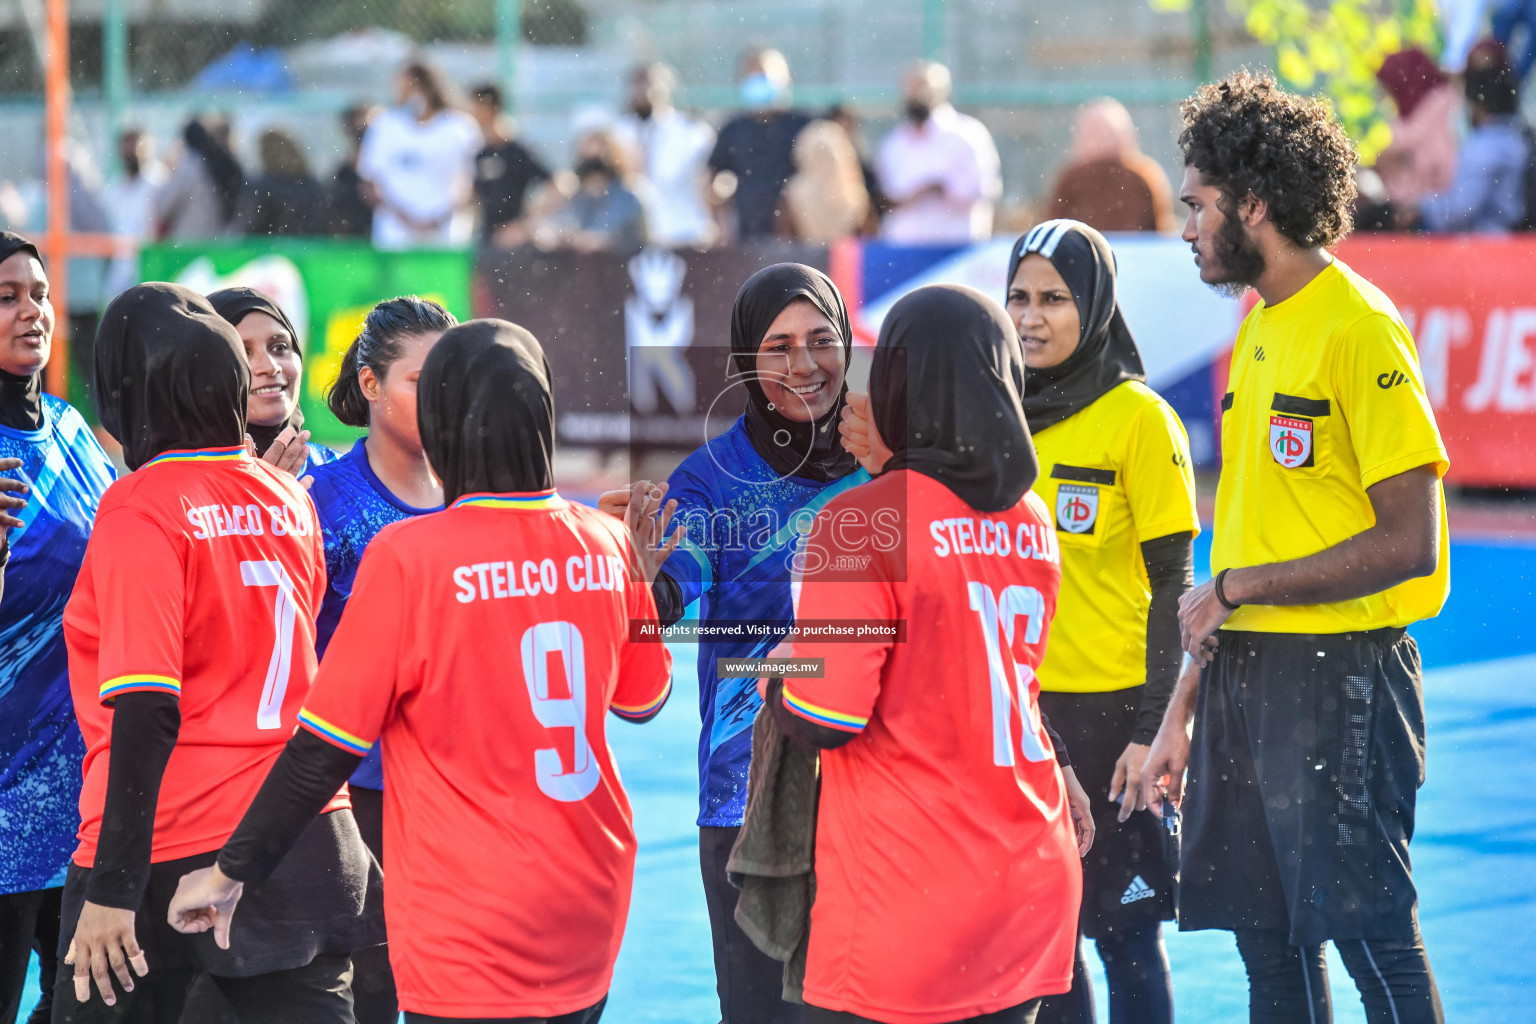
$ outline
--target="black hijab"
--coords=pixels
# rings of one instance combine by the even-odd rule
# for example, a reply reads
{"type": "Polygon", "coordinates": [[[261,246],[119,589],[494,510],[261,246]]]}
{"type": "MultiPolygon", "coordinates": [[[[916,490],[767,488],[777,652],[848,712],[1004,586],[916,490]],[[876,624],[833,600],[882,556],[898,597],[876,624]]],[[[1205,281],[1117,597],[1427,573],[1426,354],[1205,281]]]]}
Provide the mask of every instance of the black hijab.
{"type": "Polygon", "coordinates": [[[1038,461],[1020,403],[1026,380],[1022,349],[1012,323],[999,303],[972,289],[950,284],[918,288],[895,303],[885,318],[871,365],[870,390],[873,422],[893,454],[882,471],[906,468],[938,480],[978,512],[997,512],[1013,507],[1038,478],[1038,461]]]}
{"type": "Polygon", "coordinates": [[[135,286],[117,296],[102,314],[95,347],[96,394],[103,427],[122,444],[125,461],[131,471],[166,451],[243,445],[250,376],[241,341],[233,326],[217,314],[201,294],[179,285],[155,282],[135,286]]]}
{"type": "MultiPolygon", "coordinates": [[[[18,376],[0,369],[0,426],[22,431],[35,431],[43,426],[42,404],[41,371],[29,376],[18,376]]],[[[40,253],[31,242],[21,236],[5,231],[0,231],[0,264],[18,253],[26,252],[41,262],[40,253]]]]}
{"type": "MultiPolygon", "coordinates": [[[[237,328],[244,317],[253,312],[265,313],[277,321],[290,336],[295,353],[303,360],[298,333],[281,308],[265,295],[249,287],[230,287],[209,293],[207,299],[220,316],[237,328]]],[[[265,426],[247,422],[247,431],[255,444],[258,456],[264,454],[282,431],[290,426],[297,432],[303,428],[304,417],[296,399],[293,411],[286,420],[273,426],[265,426]]]]}
{"type": "Polygon", "coordinates": [[[1060,219],[1043,222],[1020,238],[1011,252],[1007,281],[1009,289],[1024,257],[1035,252],[1047,258],[1064,280],[1077,305],[1081,323],[1079,345],[1060,365],[1030,370],[1022,402],[1031,432],[1039,431],[1068,418],[1126,380],[1146,380],[1141,356],[1119,307],[1116,295],[1116,262],[1108,242],[1099,231],[1079,221],[1060,219]]]}
{"type": "Polygon", "coordinates": [[[848,475],[858,468],[855,458],[843,448],[837,428],[847,392],[846,374],[852,342],[851,324],[843,299],[829,278],[811,267],[785,262],[765,268],[748,279],[738,293],[732,310],[731,339],[735,375],[744,379],[749,394],[745,418],[746,433],[755,451],[781,476],[797,476],[825,482],[848,475]],[[807,299],[831,322],[843,346],[844,380],[837,399],[828,413],[812,423],[793,420],[772,408],[755,374],[756,352],[776,317],[794,300],[807,299]]]}
{"type": "Polygon", "coordinates": [[[188,149],[198,154],[214,186],[220,202],[222,218],[227,222],[234,217],[237,202],[244,184],[244,175],[239,163],[230,150],[213,134],[202,120],[195,118],[187,123],[183,131],[183,141],[188,149]]]}
{"type": "Polygon", "coordinates": [[[423,364],[418,387],[418,424],[425,453],[443,488],[445,505],[467,494],[541,491],[553,487],[554,417],[550,372],[539,342],[526,329],[499,319],[478,319],[462,323],[444,332],[423,364]]]}

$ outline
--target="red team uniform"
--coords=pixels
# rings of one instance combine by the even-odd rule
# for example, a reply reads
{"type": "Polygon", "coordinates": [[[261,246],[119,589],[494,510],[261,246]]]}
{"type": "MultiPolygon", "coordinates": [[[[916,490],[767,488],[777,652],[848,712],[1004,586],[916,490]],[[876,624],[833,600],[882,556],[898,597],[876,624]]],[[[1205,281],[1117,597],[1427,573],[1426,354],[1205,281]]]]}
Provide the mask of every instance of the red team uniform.
{"type": "Polygon", "coordinates": [[[835,555],[868,535],[851,516],[878,523],[877,510],[906,509],[906,543],[896,551],[878,551],[858,582],[804,581],[796,610],[799,620],[905,620],[909,631],[905,643],[795,642],[794,658],[825,658],[824,679],[790,678],[783,685],[783,706],[813,724],[859,734],[853,742],[821,753],[822,784],[816,838],[816,883],[804,991],[809,1004],[899,1024],[947,1022],[1002,1010],[1070,988],[1082,875],[1062,775],[1039,715],[1037,679],[1060,583],[1059,553],[1048,510],[1032,491],[1002,513],[979,513],[931,476],[899,469],[834,499],[818,518],[807,545],[835,555]]]}
{"type": "Polygon", "coordinates": [[[650,588],[628,578],[629,546],[621,523],[597,511],[568,503],[551,490],[525,494],[469,494],[452,503],[447,511],[385,526],[366,550],[349,603],[300,718],[301,726],[343,750],[360,754],[381,739],[385,778],[386,907],[392,961],[402,1009],[442,1017],[546,1017],[582,1010],[600,1001],[608,990],[629,906],[636,848],[630,807],[605,737],[605,713],[643,719],[658,710],[670,691],[670,657],[662,643],[629,643],[630,619],[657,619],[650,588]]]}
{"type": "MultiPolygon", "coordinates": [[[[313,624],[327,580],[315,507],[295,478],[247,455],[244,446],[164,453],[112,485],[104,495],[77,583],[64,615],[73,702],[86,745],[77,865],[92,868],[106,795],[114,698],[130,692],[174,694],[180,702],[181,727],[161,784],[154,828],[152,862],[159,863],[216,850],[228,839],[288,740],[316,668],[313,624]]],[[[325,810],[349,807],[344,788],[325,810]]]]}

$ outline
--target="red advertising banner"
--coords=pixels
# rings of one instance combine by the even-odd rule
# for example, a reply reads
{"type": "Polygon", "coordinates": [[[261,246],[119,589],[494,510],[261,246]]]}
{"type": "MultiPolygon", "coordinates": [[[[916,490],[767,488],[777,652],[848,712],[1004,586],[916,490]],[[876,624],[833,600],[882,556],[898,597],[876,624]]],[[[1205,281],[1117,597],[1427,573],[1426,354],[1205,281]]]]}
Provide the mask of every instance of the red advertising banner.
{"type": "Polygon", "coordinates": [[[1432,238],[1361,234],[1348,239],[1338,252],[1341,259],[1384,291],[1398,307],[1415,338],[1427,388],[1451,459],[1450,481],[1464,485],[1536,487],[1536,239],[1474,237],[1432,238]]]}

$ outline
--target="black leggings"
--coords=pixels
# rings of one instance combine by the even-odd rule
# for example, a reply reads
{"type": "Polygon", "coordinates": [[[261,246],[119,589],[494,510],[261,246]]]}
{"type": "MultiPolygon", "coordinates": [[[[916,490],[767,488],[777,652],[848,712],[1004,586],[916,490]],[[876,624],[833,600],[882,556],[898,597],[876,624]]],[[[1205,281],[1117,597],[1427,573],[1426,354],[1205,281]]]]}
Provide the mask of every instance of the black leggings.
{"type": "MultiPolygon", "coordinates": [[[[352,958],[354,969],[353,988],[354,1006],[357,1024],[395,1024],[399,1016],[397,993],[386,944],[353,952],[352,958]]],[[[383,858],[383,791],[354,787],[350,788],[353,814],[363,841],[382,866],[383,858]]]]}
{"type": "MultiPolygon", "coordinates": [[[[964,1019],[952,1024],[1035,1024],[1041,1000],[1036,999],[1010,1008],[964,1019]]],[[[842,1011],[828,1010],[806,1004],[805,1009],[805,1024],[879,1024],[873,1019],[842,1011]]]]}
{"type": "Polygon", "coordinates": [[[51,1016],[53,974],[57,966],[56,950],[60,926],[62,887],[0,896],[0,1024],[14,1024],[23,997],[30,956],[34,950],[39,954],[41,998],[28,1020],[34,1024],[44,1024],[51,1016]]]}
{"type": "MultiPolygon", "coordinates": [[[[1104,966],[1108,985],[1111,1024],[1172,1024],[1174,1017],[1170,970],[1160,924],[1153,923],[1134,930],[1112,932],[1094,941],[1104,966]]],[[[1072,990],[1064,995],[1046,997],[1042,1002],[1038,1024],[1094,1024],[1096,1019],[1092,986],[1086,970],[1082,946],[1080,942],[1074,962],[1072,990]]]]}
{"type": "MultiPolygon", "coordinates": [[[[1300,947],[1290,945],[1285,931],[1249,929],[1236,931],[1236,942],[1248,975],[1250,990],[1250,1024],[1326,1024],[1332,1020],[1330,995],[1323,945],[1300,947]]],[[[1435,982],[1418,930],[1407,940],[1342,940],[1334,943],[1361,996],[1368,1024],[1444,1024],[1444,1016],[1435,982]]]]}
{"type": "MultiPolygon", "coordinates": [[[[306,966],[244,978],[210,977],[211,982],[228,1003],[235,1019],[242,1024],[352,1024],[354,1018],[350,990],[352,970],[349,956],[318,956],[306,966]]],[[[77,1002],[71,969],[60,970],[54,985],[53,1024],[167,1024],[181,1019],[190,989],[202,971],[194,966],[172,966],[152,969],[148,975],[137,979],[132,993],[118,991],[116,1005],[107,1007],[93,981],[89,1002],[77,1002]]]]}

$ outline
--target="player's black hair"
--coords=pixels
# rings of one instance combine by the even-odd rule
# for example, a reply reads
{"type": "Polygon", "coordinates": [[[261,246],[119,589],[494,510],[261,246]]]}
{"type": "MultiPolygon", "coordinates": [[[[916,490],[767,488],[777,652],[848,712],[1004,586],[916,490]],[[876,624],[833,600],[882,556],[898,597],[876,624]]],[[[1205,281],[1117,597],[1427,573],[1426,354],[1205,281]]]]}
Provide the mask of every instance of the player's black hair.
{"type": "Polygon", "coordinates": [[[478,102],[484,103],[499,112],[504,109],[503,94],[501,88],[492,82],[475,86],[471,91],[471,98],[478,102]]]}
{"type": "Polygon", "coordinates": [[[368,366],[380,380],[386,377],[389,367],[402,355],[402,343],[407,337],[446,330],[458,324],[455,316],[437,302],[412,295],[399,297],[379,303],[369,312],[363,328],[344,355],[338,378],[327,393],[327,405],[339,421],[350,426],[367,428],[369,421],[369,405],[357,376],[361,367],[368,366]]]}
{"type": "Polygon", "coordinates": [[[1186,166],[1192,166],[1225,194],[1224,212],[1233,217],[1238,202],[1250,193],[1267,204],[1268,218],[1282,235],[1303,248],[1335,246],[1351,229],[1357,159],[1356,149],[1326,101],[1285,92],[1271,75],[1242,70],[1217,83],[1206,84],[1180,106],[1184,127],[1178,141],[1186,166]]]}
{"type": "Polygon", "coordinates": [[[452,82],[436,65],[424,59],[415,59],[406,64],[401,73],[412,80],[415,85],[422,90],[433,112],[456,107],[457,94],[452,82]]]}
{"type": "Polygon", "coordinates": [[[1519,105],[1519,78],[1507,64],[1501,62],[1482,67],[1469,67],[1465,73],[1464,94],[1468,102],[1478,106],[1491,115],[1509,115],[1517,112],[1519,105]]]}

